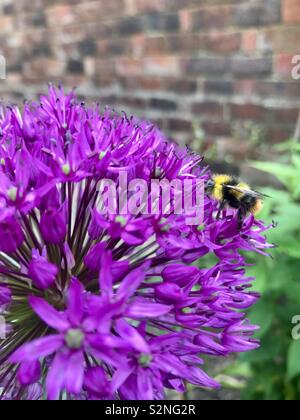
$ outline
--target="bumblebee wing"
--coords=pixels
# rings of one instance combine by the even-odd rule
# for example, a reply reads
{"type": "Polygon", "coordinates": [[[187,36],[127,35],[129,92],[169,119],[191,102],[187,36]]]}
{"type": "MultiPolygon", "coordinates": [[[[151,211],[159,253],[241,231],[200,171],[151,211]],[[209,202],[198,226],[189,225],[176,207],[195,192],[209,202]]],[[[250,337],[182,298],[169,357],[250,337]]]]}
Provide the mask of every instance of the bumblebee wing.
{"type": "Polygon", "coordinates": [[[263,199],[264,198],[269,198],[271,197],[267,195],[256,191],[242,188],[240,188],[236,186],[228,185],[224,185],[224,187],[236,191],[245,195],[251,196],[251,197],[263,199]]]}

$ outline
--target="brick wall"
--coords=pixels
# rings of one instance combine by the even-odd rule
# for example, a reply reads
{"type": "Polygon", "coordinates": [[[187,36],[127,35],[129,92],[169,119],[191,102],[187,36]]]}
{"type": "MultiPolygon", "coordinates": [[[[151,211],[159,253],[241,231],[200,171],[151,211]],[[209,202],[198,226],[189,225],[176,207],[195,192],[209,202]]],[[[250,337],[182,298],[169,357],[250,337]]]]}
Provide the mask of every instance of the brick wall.
{"type": "Polygon", "coordinates": [[[270,144],[286,139],[294,130],[300,104],[300,81],[293,81],[291,76],[293,55],[300,54],[300,0],[45,0],[0,0],[0,53],[5,56],[7,63],[7,80],[0,80],[0,96],[5,99],[19,100],[32,97],[43,90],[47,81],[62,82],[67,86],[78,86],[79,93],[83,96],[156,121],[177,141],[190,144],[195,148],[208,148],[211,157],[234,162],[268,153],[270,144]]]}

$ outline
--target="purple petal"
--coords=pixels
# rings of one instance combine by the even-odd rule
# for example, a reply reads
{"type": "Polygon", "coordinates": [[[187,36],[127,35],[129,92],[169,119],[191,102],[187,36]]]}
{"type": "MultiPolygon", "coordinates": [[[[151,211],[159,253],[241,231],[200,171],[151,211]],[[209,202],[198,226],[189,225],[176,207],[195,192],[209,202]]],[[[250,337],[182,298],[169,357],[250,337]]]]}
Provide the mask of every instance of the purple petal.
{"type": "Polygon", "coordinates": [[[220,388],[220,384],[215,381],[207,375],[204,371],[199,368],[190,365],[189,370],[189,374],[187,378],[188,381],[193,384],[208,388],[220,388]]]}
{"type": "Polygon", "coordinates": [[[41,338],[26,344],[20,347],[9,359],[11,363],[17,363],[25,361],[34,361],[40,358],[43,358],[54,353],[56,351],[63,345],[64,341],[62,336],[58,335],[53,335],[47,337],[41,338]]]}
{"type": "Polygon", "coordinates": [[[28,267],[28,272],[29,276],[33,281],[34,284],[40,289],[44,290],[51,286],[55,281],[58,271],[57,266],[53,264],[48,262],[46,258],[39,256],[31,261],[28,267]]]}
{"type": "Polygon", "coordinates": [[[121,368],[117,369],[113,376],[112,381],[112,391],[114,392],[118,390],[124,383],[135,369],[133,366],[125,365],[121,368]]]}
{"type": "Polygon", "coordinates": [[[43,237],[45,241],[50,243],[57,244],[64,242],[67,230],[66,225],[66,221],[63,209],[59,209],[57,210],[53,210],[42,213],[40,224],[40,229],[43,237]]]}
{"type": "Polygon", "coordinates": [[[108,253],[104,253],[101,259],[101,268],[99,274],[99,285],[101,293],[105,296],[111,297],[113,292],[112,286],[113,282],[112,277],[112,272],[111,268],[112,264],[112,256],[111,252],[106,252],[108,253]]]}
{"type": "Polygon", "coordinates": [[[91,395],[96,396],[100,398],[104,398],[109,396],[112,394],[110,382],[108,380],[105,372],[102,367],[98,366],[98,367],[89,368],[85,375],[84,383],[84,387],[91,395]]]}
{"type": "Polygon", "coordinates": [[[152,400],[154,399],[154,395],[152,382],[151,377],[152,373],[149,371],[145,371],[144,369],[140,369],[140,372],[137,377],[137,383],[138,399],[141,400],[152,400]]]}
{"type": "Polygon", "coordinates": [[[126,321],[122,320],[118,320],[116,321],[116,325],[115,327],[117,332],[123,339],[131,344],[133,348],[142,353],[150,353],[150,349],[146,341],[145,340],[133,326],[129,325],[126,321]]]}
{"type": "Polygon", "coordinates": [[[84,357],[82,351],[76,351],[78,352],[71,353],[68,359],[67,363],[65,367],[65,382],[67,391],[76,395],[80,393],[82,389],[84,377],[84,357]]]}
{"type": "Polygon", "coordinates": [[[68,353],[65,354],[61,353],[57,353],[53,362],[50,368],[49,367],[49,372],[47,377],[46,384],[47,396],[49,400],[58,400],[60,393],[65,387],[65,368],[68,362],[68,353]]]}
{"type": "Polygon", "coordinates": [[[162,316],[166,314],[172,310],[172,306],[161,304],[156,303],[149,301],[140,299],[134,301],[128,307],[126,311],[126,316],[130,318],[138,319],[149,318],[154,318],[162,316]]]}
{"type": "Polygon", "coordinates": [[[197,267],[191,266],[190,267],[182,264],[171,264],[164,269],[162,273],[163,278],[166,282],[170,282],[177,283],[180,287],[184,287],[186,285],[193,279],[197,279],[197,278],[201,272],[200,271],[197,267]]]}
{"type": "Polygon", "coordinates": [[[40,363],[37,359],[36,361],[24,362],[22,362],[18,370],[18,379],[21,385],[26,386],[33,384],[39,380],[41,373],[41,368],[40,363]]]}
{"type": "Polygon", "coordinates": [[[182,290],[179,286],[178,284],[170,282],[165,282],[155,287],[155,294],[158,299],[159,300],[170,304],[173,303],[179,302],[184,299],[184,294],[182,290]]]}
{"type": "Polygon", "coordinates": [[[117,295],[120,300],[122,299],[126,299],[131,296],[133,295],[136,290],[144,280],[145,276],[145,271],[143,267],[138,268],[132,271],[125,277],[121,283],[117,293],[117,295]]]}
{"type": "Polygon", "coordinates": [[[83,317],[84,303],[84,289],[82,284],[75,278],[73,278],[68,292],[68,308],[67,312],[70,323],[75,327],[79,326],[81,322],[83,317]]]}
{"type": "Polygon", "coordinates": [[[94,271],[99,271],[102,265],[101,262],[102,257],[106,247],[106,243],[104,242],[100,242],[93,246],[89,251],[84,260],[85,265],[90,269],[94,271]]]}
{"type": "Polygon", "coordinates": [[[29,303],[38,316],[49,326],[59,331],[63,332],[67,330],[70,326],[66,319],[65,314],[57,311],[47,302],[44,299],[33,296],[29,297],[29,303]]]}

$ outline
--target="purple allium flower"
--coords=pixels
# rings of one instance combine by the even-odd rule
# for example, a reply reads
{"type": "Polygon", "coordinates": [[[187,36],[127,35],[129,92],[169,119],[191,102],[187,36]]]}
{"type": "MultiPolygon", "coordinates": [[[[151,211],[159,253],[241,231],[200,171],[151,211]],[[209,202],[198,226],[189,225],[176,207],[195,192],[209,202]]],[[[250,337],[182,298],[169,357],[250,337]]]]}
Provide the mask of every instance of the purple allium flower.
{"type": "Polygon", "coordinates": [[[46,251],[41,257],[37,250],[33,250],[32,254],[33,256],[31,261],[28,266],[28,274],[31,279],[36,286],[44,290],[50,288],[55,281],[56,277],[58,273],[58,267],[52,263],[47,261],[46,251]]]}
{"type": "Polygon", "coordinates": [[[127,172],[128,180],[141,179],[148,185],[152,178],[170,180],[196,179],[204,182],[209,176],[199,157],[167,141],[158,129],[149,123],[116,115],[108,110],[101,114],[98,107],[89,108],[77,103],[74,93],[65,96],[63,90],[50,87],[48,95],[41,98],[40,104],[26,104],[22,113],[17,107],[0,110],[0,306],[4,305],[8,335],[0,344],[0,399],[7,399],[136,399],[163,399],[168,388],[184,393],[186,383],[212,388],[220,386],[199,367],[204,363],[200,355],[226,356],[231,353],[255,349],[260,344],[251,337],[256,328],[245,321],[245,310],[254,304],[259,296],[250,290],[252,279],[246,277],[244,251],[265,253],[268,247],[264,235],[267,227],[250,215],[239,230],[235,210],[224,210],[222,219],[216,221],[217,203],[206,196],[203,226],[188,225],[185,214],[164,214],[161,209],[153,215],[145,213],[104,215],[98,207],[99,185],[104,178],[116,182],[120,171],[127,172]],[[213,255],[218,260],[212,267],[203,262],[203,257],[213,255]]]}

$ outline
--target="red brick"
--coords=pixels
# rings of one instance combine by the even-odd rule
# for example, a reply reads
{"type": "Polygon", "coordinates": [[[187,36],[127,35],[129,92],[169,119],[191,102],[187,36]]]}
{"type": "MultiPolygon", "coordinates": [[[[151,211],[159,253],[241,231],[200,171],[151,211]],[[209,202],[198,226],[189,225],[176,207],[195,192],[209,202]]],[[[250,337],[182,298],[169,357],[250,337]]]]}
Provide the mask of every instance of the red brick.
{"type": "Polygon", "coordinates": [[[98,42],[97,45],[97,50],[101,57],[110,57],[123,55],[131,53],[130,52],[130,45],[128,41],[126,40],[121,39],[118,39],[114,40],[103,40],[98,42]]]}
{"type": "Polygon", "coordinates": [[[192,80],[177,78],[167,78],[164,82],[165,86],[168,91],[172,91],[177,93],[180,94],[194,94],[197,90],[198,85],[196,80],[192,80]]]}
{"type": "Polygon", "coordinates": [[[192,15],[189,10],[181,10],[179,13],[180,24],[182,31],[187,32],[188,32],[192,29],[193,23],[192,15]]]}
{"type": "Polygon", "coordinates": [[[116,68],[115,64],[113,60],[102,59],[100,60],[96,60],[95,66],[96,70],[96,74],[97,78],[110,78],[116,75],[116,68]]]}
{"type": "Polygon", "coordinates": [[[49,27],[53,27],[69,25],[73,23],[74,23],[75,17],[73,10],[71,5],[66,4],[63,4],[59,5],[55,5],[50,8],[46,11],[46,16],[49,27]]]}
{"type": "Polygon", "coordinates": [[[95,67],[96,69],[95,63],[95,59],[92,57],[85,57],[83,61],[84,66],[84,70],[86,77],[93,79],[95,75],[95,67]]]}
{"type": "MultiPolygon", "coordinates": [[[[189,52],[193,52],[198,51],[202,49],[206,50],[206,42],[207,44],[206,38],[203,43],[203,39],[197,34],[178,34],[165,37],[165,45],[169,53],[173,54],[179,52],[181,52],[185,54],[189,52]]],[[[164,44],[161,44],[163,48],[164,44]]]]}
{"type": "Polygon", "coordinates": [[[231,126],[230,124],[223,121],[214,122],[210,121],[205,121],[201,123],[201,125],[204,130],[206,134],[216,136],[230,136],[232,133],[231,126]]]}
{"type": "Polygon", "coordinates": [[[252,30],[248,30],[243,33],[242,44],[242,48],[244,52],[249,53],[253,53],[257,48],[257,44],[258,30],[254,29],[252,30]]]}
{"type": "Polygon", "coordinates": [[[298,0],[283,0],[283,16],[284,22],[289,23],[296,23],[300,22],[300,1],[298,0]]]}
{"type": "Polygon", "coordinates": [[[234,75],[238,77],[252,77],[254,78],[262,76],[270,75],[272,72],[272,57],[259,58],[237,57],[233,57],[231,61],[231,69],[234,75]]]}
{"type": "Polygon", "coordinates": [[[165,129],[172,131],[181,132],[188,132],[192,130],[192,122],[189,120],[185,120],[178,118],[173,118],[169,119],[166,119],[166,124],[165,129]]]}
{"type": "Polygon", "coordinates": [[[253,27],[261,25],[264,10],[263,8],[263,4],[256,4],[252,5],[251,3],[249,4],[246,3],[239,6],[234,10],[234,21],[237,26],[246,27],[253,27]]]}
{"type": "Polygon", "coordinates": [[[231,107],[231,114],[232,118],[236,119],[247,120],[263,120],[266,114],[266,109],[262,106],[251,104],[232,104],[231,107]]]}
{"type": "Polygon", "coordinates": [[[293,55],[287,54],[279,54],[274,57],[275,68],[275,72],[277,76],[283,79],[292,79],[292,70],[294,66],[292,63],[293,55]]]}
{"type": "Polygon", "coordinates": [[[269,108],[267,111],[269,120],[274,123],[287,124],[295,125],[297,121],[299,114],[300,109],[298,108],[269,108]]]}
{"type": "Polygon", "coordinates": [[[278,82],[268,81],[256,81],[256,86],[255,90],[258,95],[264,97],[276,98],[299,99],[300,95],[300,83],[298,82],[282,81],[278,82]]]}
{"type": "Polygon", "coordinates": [[[126,37],[131,36],[135,34],[139,34],[143,32],[143,21],[141,17],[139,16],[126,16],[126,17],[116,22],[114,26],[114,33],[121,37],[126,37]]]}
{"type": "Polygon", "coordinates": [[[267,41],[271,43],[274,52],[280,54],[299,54],[300,27],[300,25],[296,26],[288,27],[289,26],[282,27],[278,27],[266,30],[264,33],[267,41]]]}
{"type": "Polygon", "coordinates": [[[13,24],[13,18],[10,16],[0,16],[0,34],[4,34],[8,32],[12,32],[14,27],[13,24]]]}
{"type": "MultiPolygon", "coordinates": [[[[215,1],[215,0],[166,0],[161,0],[165,5],[165,7],[171,10],[176,10],[184,8],[192,8],[199,7],[199,2],[201,5],[205,5],[208,3],[212,4],[211,3],[215,1]]],[[[221,1],[225,2],[228,0],[222,0],[221,1]]],[[[148,1],[150,0],[146,0],[144,1],[148,1]]],[[[220,1],[220,0],[216,0],[219,1],[220,1]]]]}
{"type": "Polygon", "coordinates": [[[157,98],[153,98],[149,100],[150,108],[151,108],[162,111],[176,111],[177,107],[177,103],[174,101],[166,99],[157,98]]]}
{"type": "Polygon", "coordinates": [[[140,77],[125,77],[119,78],[119,81],[121,85],[124,89],[127,89],[132,91],[136,89],[139,90],[148,90],[150,91],[159,90],[163,88],[163,80],[161,77],[155,76],[142,76],[140,77]]]}
{"type": "Polygon", "coordinates": [[[79,75],[84,73],[84,68],[83,61],[80,59],[70,59],[69,61],[68,59],[66,70],[67,70],[67,74],[75,75],[79,75]]]}
{"type": "Polygon", "coordinates": [[[118,100],[118,105],[119,103],[121,104],[128,107],[140,109],[143,109],[147,107],[147,102],[146,100],[142,98],[132,97],[122,97],[122,98],[118,100]]]}
{"type": "Polygon", "coordinates": [[[208,51],[212,51],[212,52],[226,55],[232,53],[239,51],[241,47],[242,35],[239,33],[231,33],[227,34],[221,33],[216,33],[218,34],[213,34],[208,37],[208,51]]]}
{"type": "Polygon", "coordinates": [[[99,72],[95,70],[96,66],[96,64],[94,64],[95,68],[94,69],[94,76],[92,80],[96,83],[98,87],[103,88],[108,88],[114,85],[115,83],[115,77],[113,73],[106,73],[106,74],[99,72]]]}
{"type": "Polygon", "coordinates": [[[211,102],[205,101],[207,102],[194,103],[192,107],[192,109],[193,113],[198,115],[199,117],[203,116],[218,117],[221,119],[223,118],[224,111],[223,107],[224,106],[219,103],[215,102],[211,102]]]}
{"type": "Polygon", "coordinates": [[[179,72],[178,58],[175,56],[156,56],[150,57],[150,56],[143,59],[143,66],[142,70],[144,75],[155,75],[163,77],[164,76],[176,76],[179,72]]]}
{"type": "Polygon", "coordinates": [[[256,94],[257,80],[253,79],[251,80],[245,79],[247,80],[239,80],[234,83],[234,92],[240,95],[249,96],[256,94]]]}
{"type": "Polygon", "coordinates": [[[133,76],[142,75],[143,73],[143,65],[142,60],[129,57],[119,57],[116,61],[115,63],[116,69],[117,74],[121,76],[126,76],[128,75],[133,76]]]}
{"type": "Polygon", "coordinates": [[[195,31],[199,30],[199,31],[225,28],[233,24],[233,11],[234,9],[230,6],[215,6],[213,7],[208,7],[202,8],[197,11],[192,13],[192,18],[193,22],[192,25],[192,29],[195,31]]]}
{"type": "Polygon", "coordinates": [[[139,58],[143,56],[145,47],[145,41],[146,37],[145,34],[137,34],[128,39],[123,40],[128,44],[128,48],[130,51],[131,55],[132,55],[137,58],[139,58]],[[130,48],[129,46],[130,44],[130,48]]]}
{"type": "Polygon", "coordinates": [[[125,7],[125,11],[126,15],[133,15],[137,13],[136,0],[124,0],[125,7]]]}
{"type": "Polygon", "coordinates": [[[115,0],[111,1],[105,0],[94,0],[90,1],[80,1],[77,5],[73,5],[72,9],[78,20],[81,24],[84,22],[91,22],[96,21],[99,25],[99,20],[103,20],[116,17],[125,16],[125,10],[126,6],[124,0],[115,0]]]}
{"type": "Polygon", "coordinates": [[[209,75],[219,75],[224,76],[224,74],[228,72],[229,68],[229,61],[227,57],[209,56],[210,57],[203,56],[199,58],[193,58],[185,60],[184,58],[182,62],[184,71],[188,74],[195,75],[200,75],[204,74],[209,75]]]}
{"type": "Polygon", "coordinates": [[[228,80],[206,80],[204,83],[204,92],[208,94],[213,94],[223,96],[231,96],[233,93],[233,82],[228,80]]]}
{"type": "Polygon", "coordinates": [[[263,0],[252,4],[248,1],[247,3],[240,5],[235,8],[234,15],[234,20],[236,25],[243,27],[256,27],[262,25],[273,24],[281,22],[281,0],[263,0]]]}
{"type": "Polygon", "coordinates": [[[154,37],[149,37],[143,40],[143,49],[142,51],[145,56],[152,55],[156,55],[165,54],[168,52],[167,41],[166,37],[164,36],[158,36],[154,37]]]}
{"type": "Polygon", "coordinates": [[[37,82],[43,81],[46,76],[50,80],[54,81],[58,81],[62,76],[64,72],[65,68],[65,64],[59,60],[56,60],[43,57],[40,57],[25,65],[24,72],[24,77],[26,81],[37,82]]]}
{"type": "Polygon", "coordinates": [[[152,1],[146,0],[131,0],[135,5],[135,9],[137,13],[143,13],[153,11],[162,11],[166,9],[166,4],[165,0],[150,0],[152,1]]]}
{"type": "Polygon", "coordinates": [[[290,139],[294,131],[292,127],[288,128],[277,126],[272,125],[272,127],[268,127],[266,130],[266,139],[268,143],[272,143],[274,144],[278,143],[281,143],[290,139]]]}

